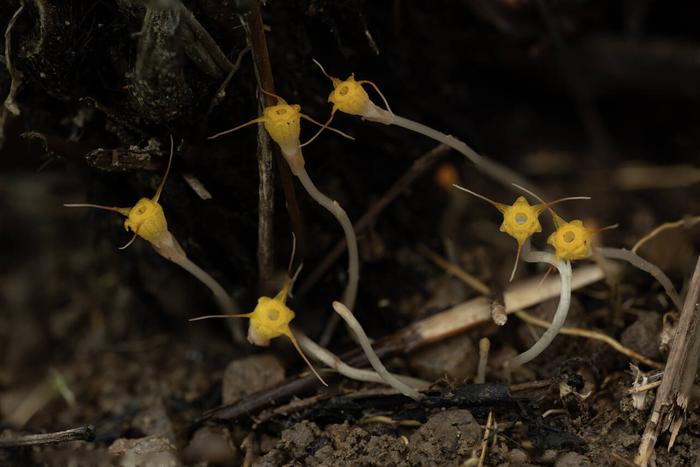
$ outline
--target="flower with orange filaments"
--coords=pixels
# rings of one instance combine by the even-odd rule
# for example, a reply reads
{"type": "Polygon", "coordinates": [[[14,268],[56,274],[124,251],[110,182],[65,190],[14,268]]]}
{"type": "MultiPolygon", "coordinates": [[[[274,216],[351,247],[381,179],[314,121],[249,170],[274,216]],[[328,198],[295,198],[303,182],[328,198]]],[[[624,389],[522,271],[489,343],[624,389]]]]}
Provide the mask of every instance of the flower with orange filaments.
{"type": "Polygon", "coordinates": [[[376,84],[368,80],[356,80],[353,73],[345,81],[329,75],[318,61],[314,60],[313,61],[327,78],[331,80],[333,88],[328,98],[328,102],[333,104],[331,115],[327,121],[308,142],[313,141],[324,129],[329,127],[337,111],[390,125],[393,121],[393,114],[387,100],[381,92],[376,84]],[[368,84],[377,92],[387,109],[383,109],[372,102],[368,94],[363,87],[363,84],[368,84]]]}
{"type": "Polygon", "coordinates": [[[554,247],[557,258],[564,260],[579,260],[587,258],[591,255],[594,234],[606,230],[617,228],[617,224],[612,225],[597,229],[586,227],[581,220],[566,221],[562,218],[552,212],[553,218],[557,229],[548,238],[547,243],[554,247]]]}
{"type": "Polygon", "coordinates": [[[119,213],[128,218],[124,222],[125,230],[134,232],[132,238],[123,246],[118,249],[123,250],[133,243],[137,237],[141,237],[157,247],[164,240],[168,233],[168,227],[162,206],[160,205],[159,200],[170,171],[174,150],[172,136],[171,138],[171,148],[168,163],[165,174],[153,198],[142,198],[132,207],[121,208],[92,204],[64,204],[65,207],[84,207],[101,209],[119,213]]]}
{"type": "Polygon", "coordinates": [[[546,209],[551,210],[550,206],[565,201],[583,199],[590,199],[587,197],[571,197],[563,198],[547,203],[542,203],[531,205],[523,196],[519,196],[512,205],[505,204],[496,202],[482,195],[455,184],[453,186],[491,204],[503,214],[503,221],[499,230],[507,234],[515,239],[518,245],[515,262],[509,280],[512,281],[516,271],[521,251],[523,246],[528,238],[534,234],[542,231],[542,227],[539,221],[540,214],[546,209]]]}
{"type": "Polygon", "coordinates": [[[547,204],[536,194],[522,187],[516,185],[517,187],[531,195],[544,204],[552,217],[556,230],[548,238],[547,243],[554,247],[556,257],[563,260],[577,260],[584,259],[590,256],[593,244],[593,234],[607,230],[618,228],[618,223],[601,228],[589,228],[585,226],[581,220],[566,221],[561,217],[550,207],[553,203],[547,204]]]}
{"type": "Polygon", "coordinates": [[[211,315],[194,318],[189,321],[194,321],[211,318],[249,318],[248,341],[254,345],[263,346],[269,346],[270,340],[284,335],[288,337],[297,351],[317,378],[327,387],[327,384],[315,369],[299,346],[296,338],[290,328],[290,323],[296,315],[286,304],[286,299],[293,279],[289,278],[282,289],[274,298],[266,297],[260,297],[253,312],[241,314],[211,315]]]}
{"type": "Polygon", "coordinates": [[[302,113],[300,106],[296,104],[290,105],[280,96],[264,91],[277,99],[277,104],[265,107],[262,116],[249,121],[231,129],[212,135],[207,139],[214,139],[254,124],[262,123],[273,141],[279,146],[293,173],[297,174],[304,166],[304,161],[301,151],[301,147],[305,146],[311,142],[319,135],[321,131],[327,128],[349,139],[354,138],[336,129],[329,127],[302,113]],[[303,145],[300,141],[301,123],[302,118],[319,126],[321,130],[303,145]]]}
{"type": "MultiPolygon", "coordinates": [[[[302,350],[290,327],[290,323],[295,317],[295,313],[287,306],[286,301],[292,286],[301,270],[301,265],[293,276],[289,275],[279,293],[273,298],[263,296],[259,298],[256,306],[253,312],[241,314],[209,315],[193,318],[188,321],[196,321],[213,318],[248,318],[250,321],[247,338],[250,343],[259,346],[268,346],[271,340],[284,335],[288,337],[297,351],[317,378],[327,387],[327,384],[314,368],[302,350]]],[[[296,239],[292,233],[292,253],[288,268],[290,272],[293,263],[296,249],[296,239]]]]}
{"type": "Polygon", "coordinates": [[[333,103],[332,114],[339,110],[346,114],[364,117],[369,117],[375,112],[376,106],[371,100],[362,85],[367,84],[373,87],[380,96],[384,103],[387,111],[391,113],[391,110],[387,101],[375,83],[368,80],[355,80],[353,73],[345,80],[341,80],[337,78],[326,75],[331,79],[334,88],[328,98],[328,102],[333,103]]]}

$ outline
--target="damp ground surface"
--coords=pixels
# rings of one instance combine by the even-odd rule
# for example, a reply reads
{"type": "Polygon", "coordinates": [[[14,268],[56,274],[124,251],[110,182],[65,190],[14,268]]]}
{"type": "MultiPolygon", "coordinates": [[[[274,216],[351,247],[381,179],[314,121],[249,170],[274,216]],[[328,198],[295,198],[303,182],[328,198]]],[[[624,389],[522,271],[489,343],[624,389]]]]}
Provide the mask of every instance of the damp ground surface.
{"type": "MultiPolygon", "coordinates": [[[[582,466],[624,465],[635,457],[656,391],[634,398],[627,391],[635,382],[634,364],[648,377],[658,371],[594,339],[560,334],[544,353],[506,380],[502,364],[533,343],[544,331],[511,315],[503,327],[489,321],[415,350],[388,345],[400,330],[482,295],[428,259],[428,249],[488,286],[488,299],[500,304],[515,258],[517,242],[499,231],[502,216],[491,205],[449,186],[454,182],[500,202],[510,203],[523,192],[491,180],[456,152],[439,153],[358,234],[362,267],[356,315],[391,370],[432,383],[419,403],[377,385],[329,377],[329,388],[305,379],[306,366],[286,339],[277,339],[267,348],[235,343],[227,320],[189,322],[188,318],[219,312],[210,292],[183,270],[165,261],[142,239],[120,252],[130,237],[118,213],[63,208],[64,202],[127,206],[154,194],[167,164],[170,134],[176,140],[173,167],[161,198],[170,229],[191,258],[225,287],[241,313],[252,311],[259,296],[276,294],[284,279],[295,231],[298,261],[304,264],[290,305],[297,313],[294,323],[312,339],[320,339],[348,277],[344,253],[315,275],[343,232],[285,171],[282,158],[273,159],[272,272],[261,280],[256,125],[213,141],[209,136],[257,116],[256,77],[246,39],[255,3],[188,0],[184,2],[9,0],[0,5],[3,39],[0,96],[14,96],[19,114],[4,110],[0,146],[0,465],[197,466],[480,465],[507,466],[535,465],[582,466]],[[2,449],[3,440],[91,425],[91,440],[2,449]],[[484,385],[476,385],[480,339],[487,337],[491,345],[484,385]],[[250,403],[233,415],[216,408],[250,403]]],[[[262,14],[276,92],[320,122],[328,120],[331,83],[312,62],[316,58],[331,75],[370,80],[380,88],[394,112],[448,132],[528,180],[546,201],[573,195],[593,198],[557,204],[557,214],[596,227],[619,224],[596,237],[600,245],[630,248],[661,223],[688,219],[647,242],[637,253],[662,269],[685,295],[700,246],[700,161],[697,6],[694,2],[437,1],[432,3],[301,0],[266,2],[262,14]]],[[[385,193],[437,143],[405,130],[338,114],[332,125],[355,138],[354,142],[328,131],[304,149],[307,170],[320,189],[343,206],[354,221],[385,200],[385,193]]],[[[604,279],[574,291],[567,326],[599,331],[654,362],[665,363],[679,312],[652,276],[615,262],[604,279]]],[[[670,452],[668,433],[657,442],[656,465],[683,466],[700,463],[700,416],[694,386],[684,424],[670,452]]],[[[355,345],[344,326],[337,327],[328,349],[352,360],[355,345]]],[[[513,283],[544,276],[546,267],[521,262],[513,283]]],[[[549,322],[557,306],[556,296],[526,310],[549,322]]],[[[532,245],[543,250],[553,223],[546,213],[532,245]]],[[[303,140],[316,130],[303,123],[303,140]]]]}

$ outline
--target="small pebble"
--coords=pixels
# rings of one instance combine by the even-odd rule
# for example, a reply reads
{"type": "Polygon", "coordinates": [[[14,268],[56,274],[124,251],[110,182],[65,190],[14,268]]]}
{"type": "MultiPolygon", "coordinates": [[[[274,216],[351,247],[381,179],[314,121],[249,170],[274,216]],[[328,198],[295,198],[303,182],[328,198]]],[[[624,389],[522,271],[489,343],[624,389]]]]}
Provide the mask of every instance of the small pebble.
{"type": "Polygon", "coordinates": [[[528,458],[527,453],[520,449],[512,449],[508,454],[508,461],[515,465],[523,464],[523,463],[527,462],[528,458]]]}
{"type": "Polygon", "coordinates": [[[159,437],[145,437],[136,439],[128,439],[122,438],[118,439],[110,446],[109,451],[110,455],[118,458],[116,465],[123,467],[179,467],[182,465],[178,457],[177,451],[175,447],[170,441],[165,438],[159,437]]]}
{"type": "Polygon", "coordinates": [[[429,381],[434,381],[446,376],[452,380],[460,382],[475,374],[478,363],[478,350],[468,335],[463,334],[451,338],[422,350],[413,353],[410,363],[411,367],[420,377],[429,381]]]}
{"type": "Polygon", "coordinates": [[[238,400],[244,396],[275,385],[284,380],[285,376],[285,370],[277,358],[270,354],[260,354],[232,361],[226,368],[222,385],[222,399],[224,404],[229,404],[238,400]]]}
{"type": "Polygon", "coordinates": [[[231,466],[239,464],[239,451],[234,445],[228,432],[224,427],[203,427],[195,432],[190,442],[183,452],[183,460],[189,464],[196,464],[200,463],[221,465],[226,466],[231,466]]]}
{"type": "Polygon", "coordinates": [[[623,345],[651,358],[660,358],[659,345],[659,339],[661,332],[662,323],[660,314],[653,312],[641,312],[634,323],[625,329],[621,336],[620,341],[623,345]]]}

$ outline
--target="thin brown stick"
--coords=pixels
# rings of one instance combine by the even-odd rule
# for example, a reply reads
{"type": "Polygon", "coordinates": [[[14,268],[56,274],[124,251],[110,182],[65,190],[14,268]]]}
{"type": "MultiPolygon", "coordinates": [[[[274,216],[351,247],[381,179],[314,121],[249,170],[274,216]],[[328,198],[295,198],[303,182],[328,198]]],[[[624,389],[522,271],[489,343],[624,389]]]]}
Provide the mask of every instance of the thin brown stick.
{"type": "Polygon", "coordinates": [[[0,448],[10,448],[32,446],[52,444],[75,441],[91,441],[95,438],[94,427],[87,425],[62,431],[40,434],[25,435],[16,437],[6,438],[0,439],[0,448]]]}
{"type": "Polygon", "coordinates": [[[658,226],[649,233],[643,237],[632,247],[631,252],[636,253],[639,248],[663,231],[682,227],[689,229],[700,223],[700,216],[696,216],[692,217],[689,217],[672,222],[665,223],[658,226]]]}
{"type": "MultiPolygon", "coordinates": [[[[624,346],[616,340],[609,336],[599,332],[586,329],[569,327],[562,327],[559,332],[561,334],[587,338],[600,341],[605,343],[620,353],[636,360],[650,367],[659,369],[663,368],[663,364],[655,361],[624,346]]],[[[519,311],[514,313],[518,318],[528,323],[539,327],[550,328],[550,323],[535,317],[524,311],[519,311]]]]}
{"type": "Polygon", "coordinates": [[[627,395],[628,394],[635,394],[648,391],[657,387],[661,385],[661,381],[659,380],[660,381],[655,381],[642,385],[630,388],[626,390],[627,395]]]}
{"type": "MultiPolygon", "coordinates": [[[[478,297],[410,325],[389,336],[380,339],[373,344],[374,350],[380,358],[393,355],[407,353],[478,327],[491,321],[491,302],[483,297],[478,297]]],[[[292,378],[281,384],[257,392],[240,401],[230,405],[216,408],[206,413],[198,423],[211,419],[218,420],[233,420],[254,414],[273,404],[285,403],[293,397],[308,393],[320,384],[314,376],[292,378]]],[[[530,307],[559,295],[559,280],[556,276],[543,281],[540,287],[536,287],[539,278],[520,281],[508,287],[505,294],[507,312],[512,313],[518,310],[530,307]]],[[[596,265],[588,265],[574,270],[571,289],[577,289],[603,279],[603,271],[596,265]]],[[[341,360],[354,367],[365,367],[369,364],[365,355],[358,351],[352,351],[340,356],[341,360]]],[[[338,376],[330,372],[326,379],[330,382],[338,376]]],[[[523,390],[514,385],[512,390],[523,390]]]]}
{"type": "Polygon", "coordinates": [[[182,29],[181,29],[183,46],[186,54],[190,57],[195,65],[202,71],[212,77],[219,79],[226,76],[236,65],[232,64],[217,43],[204,26],[200,23],[192,12],[187,6],[178,1],[181,14],[182,29]]]}
{"type": "Polygon", "coordinates": [[[491,435],[492,427],[494,422],[493,411],[489,411],[487,420],[481,445],[481,451],[478,462],[477,467],[483,467],[485,461],[488,448],[488,441],[491,435]]]}
{"type": "Polygon", "coordinates": [[[700,355],[700,258],[699,256],[677,326],[676,336],[673,341],[666,364],[661,384],[657,392],[654,407],[645,428],[635,461],[638,466],[647,466],[652,456],[657,440],[662,431],[668,430],[671,434],[668,449],[672,447],[681,427],[688,404],[692,387],[698,367],[698,362],[700,355]]]}
{"type": "Polygon", "coordinates": [[[509,388],[511,392],[518,392],[536,389],[541,389],[549,387],[557,382],[553,379],[548,379],[544,380],[538,380],[515,384],[511,385],[509,388]]]}
{"type": "Polygon", "coordinates": [[[248,45],[240,51],[236,60],[231,69],[220,85],[210,102],[208,109],[205,115],[206,120],[213,110],[221,101],[226,95],[226,89],[230,81],[241,67],[244,56],[251,50],[251,47],[248,45]]]}
{"type": "MultiPolygon", "coordinates": [[[[261,122],[258,126],[258,148],[257,152],[259,183],[258,198],[258,246],[257,251],[259,274],[259,289],[262,293],[273,272],[274,251],[273,238],[274,196],[274,177],[272,165],[273,155],[273,146],[270,138],[261,122]]],[[[258,87],[259,115],[261,115],[265,106],[275,105],[274,99],[268,93],[274,93],[274,83],[264,29],[261,16],[260,2],[256,0],[250,12],[245,18],[241,18],[252,54],[258,87]]]]}
{"type": "Polygon", "coordinates": [[[671,280],[659,267],[630,251],[622,248],[599,247],[594,250],[604,257],[610,259],[616,259],[625,261],[637,268],[648,273],[657,280],[664,289],[666,293],[678,310],[682,310],[682,301],[671,280]]]}
{"type": "Polygon", "coordinates": [[[484,296],[489,296],[491,292],[489,287],[481,281],[472,275],[468,273],[458,265],[447,260],[431,250],[421,243],[417,248],[418,253],[426,257],[450,274],[458,278],[467,285],[484,296]]]}

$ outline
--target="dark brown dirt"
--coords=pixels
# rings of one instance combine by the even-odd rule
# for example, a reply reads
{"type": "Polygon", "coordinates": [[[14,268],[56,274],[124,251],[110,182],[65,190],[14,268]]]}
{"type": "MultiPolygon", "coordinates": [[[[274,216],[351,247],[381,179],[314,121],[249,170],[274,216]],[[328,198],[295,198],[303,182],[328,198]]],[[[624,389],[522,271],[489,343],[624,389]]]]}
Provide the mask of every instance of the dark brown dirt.
{"type": "MultiPolygon", "coordinates": [[[[22,3],[26,6],[13,27],[10,56],[23,81],[17,95],[20,116],[2,115],[0,138],[0,440],[92,424],[96,439],[29,448],[0,449],[0,465],[92,466],[125,465],[476,465],[490,407],[440,407],[393,400],[391,404],[333,409],[335,401],[373,390],[375,386],[342,380],[327,389],[300,392],[282,412],[273,412],[287,400],[268,400],[264,414],[252,411],[234,421],[197,423],[206,412],[305,369],[288,342],[275,342],[261,353],[250,345],[236,346],[224,321],[188,323],[190,317],[219,312],[207,290],[140,240],[123,252],[115,249],[129,238],[115,213],[64,209],[62,203],[87,201],[122,207],[154,192],[165,166],[169,134],[177,141],[172,173],[162,197],[170,228],[192,259],[224,285],[244,312],[280,285],[274,280],[258,284],[258,173],[254,127],[212,142],[205,137],[253,118],[257,111],[255,74],[248,54],[220,97],[216,94],[230,71],[215,50],[187,25],[139,0],[6,0],[0,4],[1,31],[22,3]],[[195,176],[213,197],[200,199],[183,176],[195,176]]],[[[479,151],[532,180],[546,199],[587,194],[594,199],[560,204],[559,214],[599,226],[620,223],[599,237],[606,246],[629,247],[660,223],[700,214],[698,179],[700,75],[697,2],[501,1],[374,2],[355,0],[268,1],[263,12],[276,91],[319,121],[327,119],[329,82],[311,63],[315,57],[333,74],[376,81],[395,111],[462,138],[479,151]],[[629,176],[629,166],[646,166],[651,177],[629,176]],[[548,28],[540,4],[545,5],[560,30],[548,28]]],[[[507,285],[516,243],[498,232],[499,215],[491,206],[436,185],[437,166],[427,171],[359,235],[363,265],[356,315],[374,340],[477,295],[417,252],[424,244],[499,292],[507,285]]],[[[545,382],[513,394],[517,407],[494,407],[497,437],[490,439],[485,465],[618,465],[634,456],[655,395],[652,389],[638,409],[627,392],[633,381],[629,359],[599,341],[560,335],[541,357],[514,374],[513,383],[545,382]]],[[[305,150],[310,177],[357,220],[432,143],[417,135],[339,115],[333,125],[355,136],[354,143],[327,132],[305,150]]],[[[659,285],[646,274],[624,266],[618,275],[575,292],[567,325],[598,330],[658,362],[666,359],[675,311],[659,285]]],[[[512,317],[504,327],[485,325],[415,353],[400,353],[385,360],[391,370],[431,380],[440,390],[474,382],[479,338],[491,338],[487,383],[503,382],[502,362],[529,347],[541,331],[512,317]]],[[[248,13],[251,1],[186,0],[182,1],[231,63],[247,45],[239,15],[248,13]]],[[[296,186],[303,231],[297,234],[302,283],[342,236],[336,223],[296,186]]],[[[318,339],[347,278],[343,255],[313,287],[291,300],[298,327],[318,339]]],[[[700,248],[697,226],[666,231],[638,252],[661,267],[682,292],[700,248]]],[[[661,436],[656,451],[657,466],[686,466],[700,463],[700,411],[695,394],[675,446],[667,451],[668,435],[661,436]]],[[[279,165],[275,162],[274,262],[282,278],[289,259],[292,201],[283,196],[279,165]]],[[[497,200],[510,200],[515,192],[492,182],[454,153],[440,161],[457,169],[460,183],[497,200]]],[[[9,93],[11,80],[2,36],[0,101],[9,93]]],[[[341,328],[329,345],[338,355],[355,347],[352,339],[341,328]]],[[[543,275],[544,269],[521,263],[515,280],[543,275]]],[[[551,320],[556,299],[533,308],[530,313],[551,320]]],[[[545,248],[545,232],[534,239],[535,246],[545,248]]]]}

